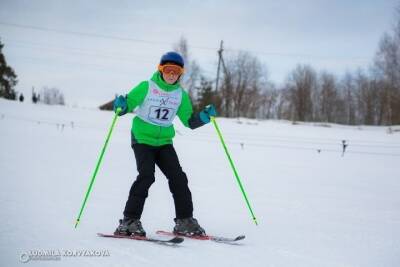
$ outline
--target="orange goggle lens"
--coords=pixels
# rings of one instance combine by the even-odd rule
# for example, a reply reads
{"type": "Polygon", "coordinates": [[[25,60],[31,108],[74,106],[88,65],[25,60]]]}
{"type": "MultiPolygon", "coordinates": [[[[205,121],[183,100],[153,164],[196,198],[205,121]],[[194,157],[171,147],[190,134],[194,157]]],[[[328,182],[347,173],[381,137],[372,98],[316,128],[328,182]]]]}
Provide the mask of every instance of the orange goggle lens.
{"type": "Polygon", "coordinates": [[[183,68],[177,65],[169,64],[165,64],[167,65],[159,65],[158,68],[159,71],[165,74],[171,74],[171,73],[175,75],[179,75],[183,74],[184,70],[183,68]]]}

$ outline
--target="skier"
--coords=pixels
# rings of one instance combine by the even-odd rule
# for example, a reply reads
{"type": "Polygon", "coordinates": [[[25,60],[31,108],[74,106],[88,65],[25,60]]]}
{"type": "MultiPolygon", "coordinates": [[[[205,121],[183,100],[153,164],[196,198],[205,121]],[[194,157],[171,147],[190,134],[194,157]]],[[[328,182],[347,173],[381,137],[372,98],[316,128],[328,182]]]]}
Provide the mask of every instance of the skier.
{"type": "Polygon", "coordinates": [[[114,102],[114,112],[120,107],[121,111],[118,115],[123,115],[132,111],[137,107],[136,114],[133,120],[131,132],[131,145],[135,155],[138,175],[130,190],[123,214],[125,216],[120,221],[115,233],[119,235],[132,235],[145,236],[146,232],[143,228],[140,220],[149,188],[155,180],[155,164],[159,167],[168,180],[169,188],[174,200],[176,218],[173,233],[183,235],[205,235],[205,231],[193,216],[193,206],[191,193],[189,189],[187,177],[181,167],[175,150],[172,143],[175,132],[172,122],[177,115],[183,124],[191,129],[195,129],[210,122],[210,116],[216,116],[216,109],[212,104],[207,106],[199,113],[194,113],[189,95],[183,89],[180,84],[180,80],[184,72],[184,61],[181,55],[175,52],[168,52],[161,57],[157,70],[153,75],[150,80],[142,82],[134,88],[125,96],[119,95],[114,102]]]}

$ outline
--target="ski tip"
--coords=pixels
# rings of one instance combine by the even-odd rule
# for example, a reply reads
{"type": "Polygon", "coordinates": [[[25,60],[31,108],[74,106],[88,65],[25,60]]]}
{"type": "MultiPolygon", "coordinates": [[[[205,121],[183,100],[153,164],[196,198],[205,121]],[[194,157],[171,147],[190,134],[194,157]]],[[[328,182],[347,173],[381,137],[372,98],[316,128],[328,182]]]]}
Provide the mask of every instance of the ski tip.
{"type": "Polygon", "coordinates": [[[169,241],[170,243],[179,244],[183,242],[184,240],[184,238],[180,237],[175,237],[170,240],[169,241]]]}
{"type": "Polygon", "coordinates": [[[245,235],[241,235],[237,237],[236,236],[235,241],[237,241],[245,239],[245,235]]]}
{"type": "Polygon", "coordinates": [[[97,236],[102,237],[113,237],[118,238],[127,237],[125,236],[121,236],[113,234],[107,234],[101,233],[97,233],[97,236]]]}

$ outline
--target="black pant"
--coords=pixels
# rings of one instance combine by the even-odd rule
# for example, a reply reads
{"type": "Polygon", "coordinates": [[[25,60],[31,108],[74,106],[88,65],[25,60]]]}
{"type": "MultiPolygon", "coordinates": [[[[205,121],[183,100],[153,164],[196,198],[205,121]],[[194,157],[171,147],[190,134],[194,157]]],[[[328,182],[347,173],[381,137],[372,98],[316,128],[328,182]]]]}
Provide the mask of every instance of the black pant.
{"type": "Polygon", "coordinates": [[[132,218],[140,219],[142,214],[145,201],[148,195],[148,190],[155,180],[155,163],[159,167],[168,180],[169,188],[173,196],[175,207],[176,218],[187,218],[193,216],[193,208],[191,192],[188,187],[188,180],[180,165],[175,149],[172,145],[166,145],[158,147],[137,143],[132,145],[135,154],[137,169],[139,173],[129,192],[129,197],[125,205],[124,216],[132,218]]]}

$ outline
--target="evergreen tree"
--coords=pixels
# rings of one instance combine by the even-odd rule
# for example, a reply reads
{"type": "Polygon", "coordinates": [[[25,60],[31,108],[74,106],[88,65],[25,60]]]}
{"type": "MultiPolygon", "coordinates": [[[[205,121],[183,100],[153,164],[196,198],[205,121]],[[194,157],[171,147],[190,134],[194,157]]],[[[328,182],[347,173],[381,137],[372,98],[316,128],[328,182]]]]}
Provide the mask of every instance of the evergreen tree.
{"type": "Polygon", "coordinates": [[[220,101],[218,96],[212,88],[212,81],[207,80],[205,77],[201,77],[200,85],[196,88],[198,92],[197,105],[195,105],[195,109],[198,111],[202,110],[206,105],[210,104],[214,104],[219,110],[220,106],[220,101]]]}
{"type": "Polygon", "coordinates": [[[2,97],[8,99],[16,100],[17,96],[16,92],[13,87],[17,84],[17,76],[14,71],[10,66],[8,66],[3,53],[2,50],[4,46],[0,40],[0,97],[2,97]]]}

